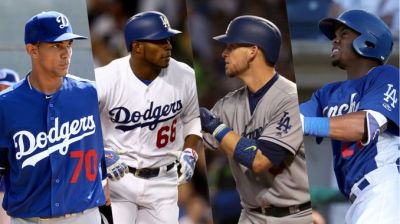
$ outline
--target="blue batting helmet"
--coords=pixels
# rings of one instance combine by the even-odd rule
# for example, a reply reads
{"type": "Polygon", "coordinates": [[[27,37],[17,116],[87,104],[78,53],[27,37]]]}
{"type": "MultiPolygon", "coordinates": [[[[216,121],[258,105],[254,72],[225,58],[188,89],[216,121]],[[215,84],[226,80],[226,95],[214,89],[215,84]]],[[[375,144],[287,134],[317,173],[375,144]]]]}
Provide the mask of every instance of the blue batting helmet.
{"type": "Polygon", "coordinates": [[[393,45],[393,40],[391,32],[387,25],[378,17],[368,12],[361,10],[348,10],[339,15],[337,18],[328,18],[322,19],[319,23],[319,27],[322,32],[326,36],[332,41],[335,37],[335,30],[339,24],[342,24],[361,34],[355,39],[354,38],[352,45],[355,52],[361,56],[378,60],[382,64],[386,63],[391,53],[393,45]]]}
{"type": "Polygon", "coordinates": [[[168,20],[166,16],[160,12],[154,11],[146,11],[148,12],[143,12],[135,15],[130,18],[125,25],[124,32],[126,46],[129,52],[131,51],[131,42],[138,40],[160,40],[165,39],[182,32],[171,28],[168,20]]]}
{"type": "Polygon", "coordinates": [[[214,37],[213,39],[223,43],[237,43],[252,44],[256,45],[262,49],[265,55],[268,62],[274,65],[279,57],[279,53],[281,44],[281,34],[278,28],[273,23],[266,19],[256,16],[246,15],[237,17],[230,22],[227,29],[225,34],[214,37]]]}

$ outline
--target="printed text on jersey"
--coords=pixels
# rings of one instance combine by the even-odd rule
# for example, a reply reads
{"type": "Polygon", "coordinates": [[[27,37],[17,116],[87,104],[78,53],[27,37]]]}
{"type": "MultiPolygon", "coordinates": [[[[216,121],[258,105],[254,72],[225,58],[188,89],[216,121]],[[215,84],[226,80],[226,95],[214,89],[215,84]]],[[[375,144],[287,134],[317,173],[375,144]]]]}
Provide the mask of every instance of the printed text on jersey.
{"type": "Polygon", "coordinates": [[[139,127],[144,127],[148,126],[150,130],[154,130],[159,123],[172,119],[178,115],[182,111],[183,107],[181,100],[179,100],[170,104],[153,107],[154,101],[151,102],[149,108],[142,113],[140,111],[136,111],[130,112],[127,108],[123,107],[118,107],[114,108],[109,111],[110,120],[114,123],[120,124],[116,126],[116,129],[119,129],[125,132],[132,130],[139,127]]]}
{"type": "Polygon", "coordinates": [[[47,149],[29,157],[22,163],[22,168],[29,165],[34,166],[38,162],[47,157],[58,150],[61,155],[66,155],[69,149],[69,145],[95,133],[96,126],[92,115],[82,118],[66,122],[60,125],[58,116],[55,118],[54,127],[50,128],[49,132],[39,132],[36,136],[27,130],[22,130],[13,135],[13,139],[16,149],[19,150],[16,154],[16,159],[19,160],[34,153],[38,149],[43,149],[47,147],[48,143],[55,144],[47,148],[47,149]]]}

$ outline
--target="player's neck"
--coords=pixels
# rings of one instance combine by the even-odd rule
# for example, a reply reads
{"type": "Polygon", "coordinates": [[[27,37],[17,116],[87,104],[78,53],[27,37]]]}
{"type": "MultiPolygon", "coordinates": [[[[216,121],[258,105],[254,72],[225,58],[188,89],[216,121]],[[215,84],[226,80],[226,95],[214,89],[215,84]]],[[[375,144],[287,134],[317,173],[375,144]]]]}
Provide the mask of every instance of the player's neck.
{"type": "Polygon", "coordinates": [[[49,76],[39,75],[36,71],[32,71],[28,77],[27,76],[30,85],[37,90],[47,95],[50,95],[58,91],[61,86],[63,82],[63,76],[49,76]]]}
{"type": "Polygon", "coordinates": [[[150,65],[140,63],[140,61],[136,60],[135,60],[131,57],[130,61],[129,59],[130,65],[130,66],[135,76],[141,80],[153,80],[157,78],[160,73],[161,69],[162,68],[157,68],[153,66],[148,66],[150,65]]]}
{"type": "Polygon", "coordinates": [[[347,75],[347,79],[357,79],[367,75],[370,70],[378,65],[379,64],[374,61],[370,60],[364,60],[356,66],[347,66],[346,69],[347,75]]]}
{"type": "Polygon", "coordinates": [[[251,92],[255,93],[256,92],[261,88],[269,81],[270,81],[276,72],[274,68],[275,67],[263,66],[262,68],[254,66],[251,66],[243,75],[239,77],[245,84],[251,92]]]}

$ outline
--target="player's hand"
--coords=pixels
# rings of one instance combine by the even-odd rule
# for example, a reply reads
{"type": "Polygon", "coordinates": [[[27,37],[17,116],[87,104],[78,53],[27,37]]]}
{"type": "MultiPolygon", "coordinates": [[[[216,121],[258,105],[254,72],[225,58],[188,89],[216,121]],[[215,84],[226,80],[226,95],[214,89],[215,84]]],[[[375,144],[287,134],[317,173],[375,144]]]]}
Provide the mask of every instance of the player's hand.
{"type": "Polygon", "coordinates": [[[205,132],[212,134],[217,127],[222,124],[222,123],[218,117],[213,113],[206,108],[202,107],[200,107],[200,115],[202,130],[205,132]]]}
{"type": "Polygon", "coordinates": [[[121,160],[118,154],[112,150],[105,150],[105,159],[107,170],[107,176],[110,180],[114,181],[118,180],[124,176],[125,174],[129,172],[128,166],[123,162],[121,160]]]}
{"type": "Polygon", "coordinates": [[[181,166],[180,171],[179,171],[181,174],[178,179],[178,185],[183,184],[189,182],[192,177],[194,173],[196,163],[198,159],[198,155],[195,150],[194,150],[190,148],[186,148],[186,149],[182,151],[177,151],[171,152],[168,154],[174,155],[177,159],[179,162],[181,166]]]}

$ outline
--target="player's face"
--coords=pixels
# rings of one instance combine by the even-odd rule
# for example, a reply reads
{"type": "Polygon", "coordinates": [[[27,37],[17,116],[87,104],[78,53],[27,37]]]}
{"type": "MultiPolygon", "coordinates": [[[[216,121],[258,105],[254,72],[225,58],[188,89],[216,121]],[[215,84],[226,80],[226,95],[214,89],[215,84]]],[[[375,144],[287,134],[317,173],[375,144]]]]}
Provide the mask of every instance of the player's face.
{"type": "Polygon", "coordinates": [[[252,45],[242,44],[227,44],[223,52],[222,53],[222,57],[224,58],[225,62],[225,72],[228,77],[234,77],[243,73],[249,68],[249,61],[247,57],[246,58],[247,53],[246,53],[248,49],[246,49],[252,45]]]}
{"type": "Polygon", "coordinates": [[[144,46],[143,51],[143,59],[152,66],[154,66],[157,68],[164,68],[168,66],[171,57],[171,53],[172,47],[170,39],[166,39],[153,41],[146,41],[142,42],[144,46]]]}
{"type": "Polygon", "coordinates": [[[72,54],[72,40],[68,40],[66,41],[50,43],[37,43],[38,53],[38,62],[41,69],[44,73],[47,73],[58,77],[65,76],[68,72],[72,54]]]}
{"type": "Polygon", "coordinates": [[[8,88],[9,86],[8,85],[0,84],[0,92],[8,88]]]}
{"type": "Polygon", "coordinates": [[[357,33],[351,29],[343,25],[340,25],[335,31],[335,37],[332,42],[332,49],[331,54],[330,56],[332,60],[331,62],[333,66],[337,66],[342,69],[346,69],[346,67],[353,63],[357,59],[359,58],[355,51],[353,49],[352,44],[354,39],[357,38],[358,34],[359,33],[357,33]]]}

